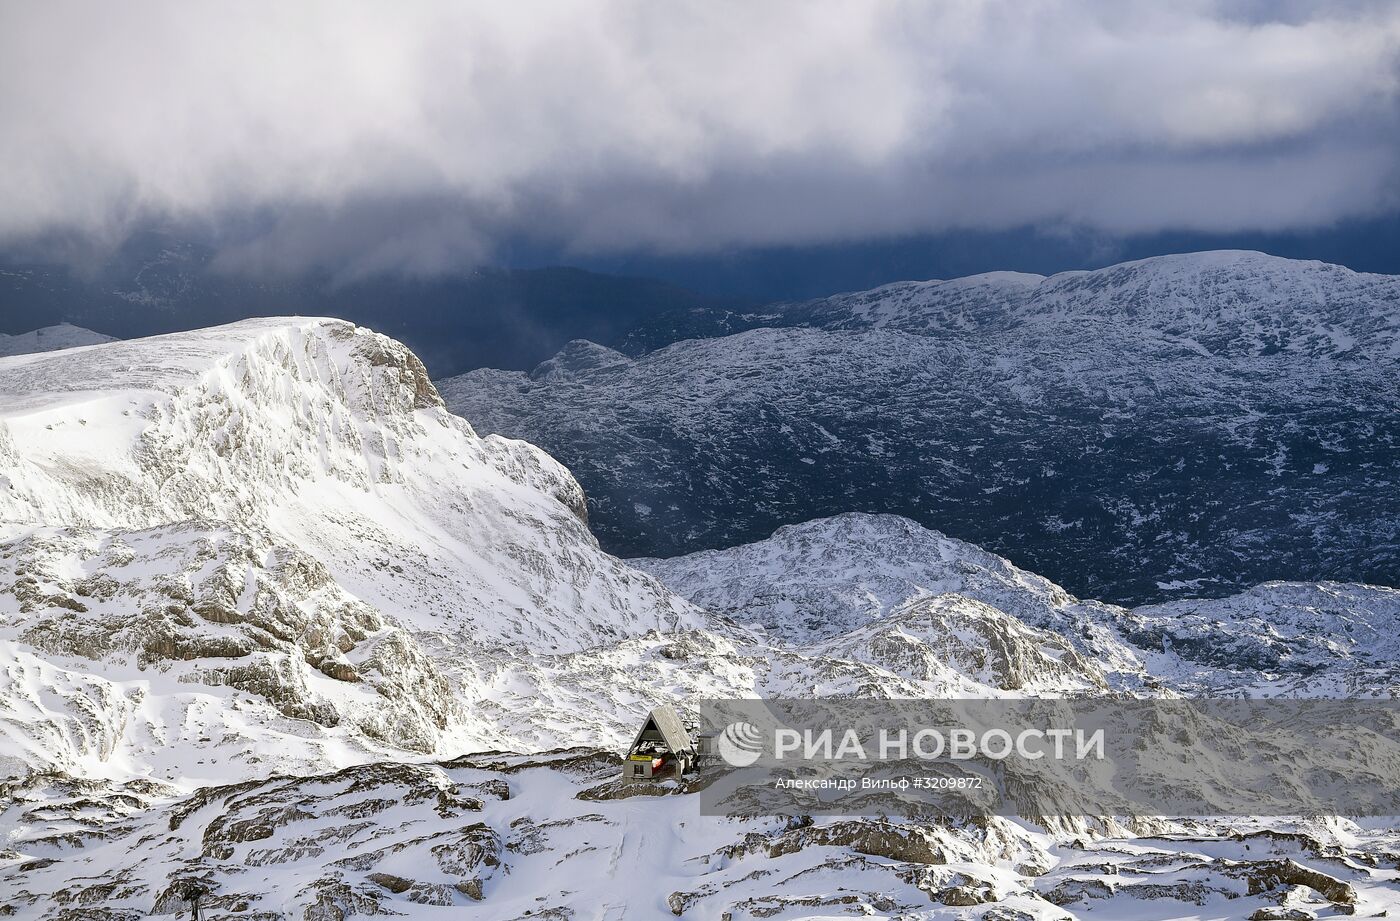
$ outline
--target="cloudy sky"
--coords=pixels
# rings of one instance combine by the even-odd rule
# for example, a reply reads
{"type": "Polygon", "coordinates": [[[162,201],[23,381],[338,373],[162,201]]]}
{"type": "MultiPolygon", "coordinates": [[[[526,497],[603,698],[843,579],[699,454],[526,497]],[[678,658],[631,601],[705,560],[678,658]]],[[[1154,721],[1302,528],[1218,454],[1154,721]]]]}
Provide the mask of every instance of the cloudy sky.
{"type": "Polygon", "coordinates": [[[0,2],[0,246],[76,240],[111,244],[142,225],[181,226],[219,239],[225,265],[260,271],[317,267],[339,272],[445,271],[524,249],[579,263],[647,255],[671,260],[782,247],[860,246],[924,235],[1029,233],[1115,241],[1169,234],[1296,234],[1394,218],[1400,211],[1400,2],[1071,2],[1067,0],[669,3],[623,0],[486,3],[68,3],[0,2]]]}

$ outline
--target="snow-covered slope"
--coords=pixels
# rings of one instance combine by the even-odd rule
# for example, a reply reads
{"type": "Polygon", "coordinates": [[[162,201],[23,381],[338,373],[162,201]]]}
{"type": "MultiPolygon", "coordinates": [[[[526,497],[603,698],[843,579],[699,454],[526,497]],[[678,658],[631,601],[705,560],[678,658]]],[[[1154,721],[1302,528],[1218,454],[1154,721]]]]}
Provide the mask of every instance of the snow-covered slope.
{"type": "Polygon", "coordinates": [[[6,880],[7,913],[20,918],[134,920],[150,916],[188,916],[185,894],[198,885],[204,917],[338,919],[369,916],[422,918],[563,919],[689,918],[736,921],[863,918],[912,920],[1059,921],[1069,918],[1196,919],[1377,917],[1400,909],[1395,880],[1400,841],[1392,831],[1336,820],[1278,821],[1272,829],[1253,823],[1141,823],[1136,838],[1123,826],[1093,823],[1061,841],[1043,829],[1000,817],[903,823],[876,818],[717,819],[698,816],[693,788],[618,786],[610,753],[576,750],[540,756],[481,756],[437,764],[378,763],[312,777],[285,777],[213,789],[142,812],[150,788],[127,789],[109,812],[102,811],[103,790],[46,780],[14,791],[15,809],[44,813],[47,828],[13,837],[6,853],[21,869],[6,880]]]}
{"type": "Polygon", "coordinates": [[[1051,278],[1002,273],[944,282],[907,283],[749,314],[687,312],[639,329],[618,352],[575,343],[533,375],[485,370],[438,382],[447,402],[482,429],[527,438],[565,462],[589,491],[592,523],[606,547],[627,555],[667,556],[761,539],[780,526],[853,510],[896,513],[1000,553],[1080,594],[1133,603],[1204,594],[1220,596],[1274,579],[1344,580],[1396,585],[1400,576],[1400,279],[1238,251],[1159,258],[1051,278]]]}
{"type": "Polygon", "coordinates": [[[466,422],[447,412],[418,360],[400,344],[341,321],[272,319],[103,346],[100,350],[26,356],[0,361],[0,520],[20,525],[110,529],[149,528],[199,518],[261,528],[311,552],[354,595],[422,630],[462,631],[480,643],[528,642],[542,649],[573,649],[633,633],[697,623],[693,613],[654,584],[599,551],[585,524],[582,492],[567,470],[530,445],[495,437],[479,439],[466,422]]]}
{"type": "MultiPolygon", "coordinates": [[[[752,624],[775,636],[843,658],[860,658],[850,650],[855,639],[872,631],[908,635],[911,621],[925,630],[921,656],[961,629],[976,628],[980,612],[997,612],[1010,620],[973,645],[986,651],[1014,645],[1018,630],[1028,628],[1063,640],[1118,690],[1195,696],[1400,697],[1400,589],[1340,583],[1267,583],[1225,599],[1187,600],[1130,609],[1075,598],[1064,589],[993,554],[895,516],[850,514],[783,528],[764,541],[720,551],[705,551],[677,558],[634,562],[698,605],[752,624]],[[942,615],[950,605],[963,607],[952,625],[942,615]]],[[[1029,652],[1013,656],[1028,687],[1055,674],[1051,661],[1067,661],[1061,653],[1041,659],[1029,652]]],[[[963,659],[961,674],[973,672],[963,659]]]]}
{"type": "Polygon", "coordinates": [[[677,558],[633,560],[635,565],[657,576],[669,587],[701,607],[756,623],[787,642],[802,643],[843,633],[878,620],[914,600],[950,593],[968,596],[1035,623],[1053,623],[1077,601],[1062,588],[977,547],[924,528],[899,516],[852,513],[781,528],[762,542],[718,551],[703,551],[677,558]]]}
{"type": "Polygon", "coordinates": [[[0,334],[0,357],[60,350],[115,341],[113,337],[67,323],[63,323],[15,335],[0,334]]]}
{"type": "Polygon", "coordinates": [[[8,768],[46,766],[105,775],[148,774],[188,784],[350,763],[385,751],[454,753],[498,741],[533,746],[556,741],[541,721],[520,728],[525,738],[508,738],[468,700],[492,694],[501,659],[578,650],[653,631],[701,626],[701,614],[654,581],[600,551],[583,521],[583,494],[568,472],[533,446],[496,437],[478,438],[467,423],[444,410],[419,361],[400,344],[339,320],[247,321],[211,330],[0,360],[0,664],[8,768]]]}
{"type": "Polygon", "coordinates": [[[217,522],[193,521],[133,531],[39,528],[0,544],[0,703],[1,772],[51,766],[88,777],[156,776],[186,784],[221,782],[268,772],[303,772],[398,752],[432,753],[447,732],[464,723],[463,707],[435,662],[399,622],[348,594],[313,556],[273,538],[217,522]]]}

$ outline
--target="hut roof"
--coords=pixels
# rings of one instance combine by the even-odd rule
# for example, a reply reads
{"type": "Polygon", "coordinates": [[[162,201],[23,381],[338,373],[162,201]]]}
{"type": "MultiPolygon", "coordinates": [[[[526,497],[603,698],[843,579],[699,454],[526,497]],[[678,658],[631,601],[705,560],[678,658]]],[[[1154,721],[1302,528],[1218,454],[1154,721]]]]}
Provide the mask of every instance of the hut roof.
{"type": "Polygon", "coordinates": [[[693,744],[690,736],[674,707],[667,705],[663,705],[653,709],[634,739],[631,748],[635,749],[641,741],[642,734],[649,728],[655,728],[660,734],[673,753],[693,752],[693,744]]]}

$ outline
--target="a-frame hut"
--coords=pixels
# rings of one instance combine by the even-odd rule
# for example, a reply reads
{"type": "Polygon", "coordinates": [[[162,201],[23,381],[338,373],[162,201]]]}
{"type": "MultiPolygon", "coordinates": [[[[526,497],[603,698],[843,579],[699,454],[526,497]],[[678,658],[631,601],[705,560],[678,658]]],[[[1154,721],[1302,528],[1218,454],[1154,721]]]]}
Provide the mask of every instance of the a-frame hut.
{"type": "Polygon", "coordinates": [[[670,706],[661,706],[651,710],[628,751],[623,766],[623,779],[639,779],[670,776],[679,777],[694,767],[697,753],[695,743],[675,709],[670,706]]]}

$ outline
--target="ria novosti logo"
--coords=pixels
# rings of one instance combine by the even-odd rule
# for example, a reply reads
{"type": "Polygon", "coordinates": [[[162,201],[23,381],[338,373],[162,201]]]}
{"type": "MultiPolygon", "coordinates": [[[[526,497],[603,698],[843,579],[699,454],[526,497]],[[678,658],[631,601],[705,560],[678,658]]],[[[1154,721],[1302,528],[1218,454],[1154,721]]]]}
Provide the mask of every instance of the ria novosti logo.
{"type": "Polygon", "coordinates": [[[718,771],[700,790],[702,815],[890,814],[919,820],[929,815],[1122,816],[1198,815],[1273,816],[1328,814],[1386,817],[1400,813],[1400,761],[1400,700],[1105,699],[1101,698],[880,700],[828,699],[736,699],[697,701],[695,723],[708,728],[694,740],[703,770],[718,771]],[[1388,774],[1376,764],[1396,766],[1388,774]]]}
{"type": "Polygon", "coordinates": [[[748,722],[738,721],[729,724],[718,737],[716,745],[718,752],[723,760],[733,767],[740,768],[751,766],[762,756],[762,734],[758,728],[748,722]]]}
{"type": "MultiPolygon", "coordinates": [[[[821,730],[784,728],[774,729],[771,750],[774,760],[837,760],[882,761],[914,759],[932,761],[944,760],[959,761],[976,759],[999,761],[1014,758],[1025,760],[1105,759],[1105,734],[1103,728],[1087,734],[1083,729],[1027,729],[1014,733],[997,727],[980,732],[962,727],[949,730],[923,728],[911,733],[906,729],[880,729],[872,739],[851,728],[843,731],[826,728],[821,730]]],[[[749,721],[733,721],[716,738],[716,748],[722,760],[734,768],[753,766],[765,753],[765,733],[749,721]]]]}

